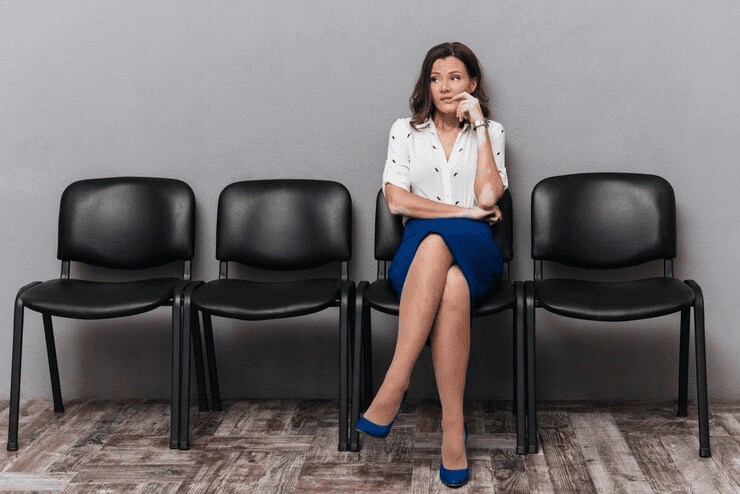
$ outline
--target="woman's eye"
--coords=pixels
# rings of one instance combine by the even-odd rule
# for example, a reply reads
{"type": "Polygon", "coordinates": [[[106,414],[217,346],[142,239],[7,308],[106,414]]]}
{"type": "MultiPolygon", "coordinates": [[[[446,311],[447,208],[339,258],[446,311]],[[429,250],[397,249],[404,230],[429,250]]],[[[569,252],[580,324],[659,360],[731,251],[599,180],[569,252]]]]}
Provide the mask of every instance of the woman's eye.
{"type": "Polygon", "coordinates": [[[452,79],[455,80],[460,80],[460,76],[453,76],[452,79]]]}
{"type": "Polygon", "coordinates": [[[435,83],[438,82],[438,78],[436,77],[432,77],[431,80],[431,82],[435,83]]]}

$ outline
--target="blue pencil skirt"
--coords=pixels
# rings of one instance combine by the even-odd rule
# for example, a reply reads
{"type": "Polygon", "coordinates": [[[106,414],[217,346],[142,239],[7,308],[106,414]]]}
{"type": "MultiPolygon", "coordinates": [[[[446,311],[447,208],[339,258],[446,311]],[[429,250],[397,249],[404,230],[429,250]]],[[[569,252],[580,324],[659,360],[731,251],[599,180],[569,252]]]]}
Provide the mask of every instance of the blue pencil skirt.
{"type": "Polygon", "coordinates": [[[403,239],[396,251],[388,272],[388,276],[400,299],[400,295],[411,263],[422,240],[429,234],[434,233],[440,235],[444,240],[467,281],[471,297],[471,316],[474,302],[491,290],[501,278],[503,271],[503,260],[500,248],[495,240],[488,224],[476,220],[456,218],[450,219],[411,219],[406,224],[403,239]]]}

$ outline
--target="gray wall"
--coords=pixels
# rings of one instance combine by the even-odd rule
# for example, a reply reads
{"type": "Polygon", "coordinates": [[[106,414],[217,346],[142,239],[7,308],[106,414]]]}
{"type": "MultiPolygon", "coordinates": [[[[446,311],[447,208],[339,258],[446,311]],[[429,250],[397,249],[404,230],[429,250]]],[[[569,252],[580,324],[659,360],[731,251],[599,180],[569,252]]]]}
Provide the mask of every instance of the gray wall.
{"type": "MultiPolygon", "coordinates": [[[[395,118],[408,115],[408,97],[426,49],[439,42],[458,39],[472,46],[485,65],[496,118],[507,127],[507,163],[515,201],[517,259],[513,266],[514,278],[529,279],[529,195],[536,182],[550,175],[591,170],[635,171],[661,174],[674,185],[678,199],[680,248],[677,275],[698,279],[706,293],[710,395],[714,399],[740,399],[736,289],[740,236],[736,223],[740,115],[740,35],[737,27],[740,5],[735,0],[623,2],[565,0],[558,2],[477,1],[249,2],[39,0],[14,2],[19,8],[0,10],[0,219],[3,272],[0,288],[0,377],[0,398],[9,395],[11,325],[14,294],[24,283],[57,277],[56,222],[60,192],[76,179],[117,175],[175,176],[191,184],[198,200],[196,278],[213,278],[218,271],[214,255],[215,205],[220,190],[231,181],[271,177],[339,179],[351,190],[354,203],[353,279],[372,279],[373,200],[378,189],[390,126],[395,118]]],[[[677,388],[677,315],[637,324],[581,324],[539,313],[539,395],[546,399],[585,398],[673,398],[677,388]]],[[[224,397],[336,397],[336,311],[299,320],[253,324],[218,321],[218,352],[224,397]]],[[[130,320],[91,322],[58,320],[57,337],[64,397],[169,397],[169,310],[162,309],[130,320]]],[[[476,320],[468,392],[470,398],[510,398],[510,314],[476,320]]],[[[50,397],[40,317],[27,311],[23,379],[23,397],[50,397]]],[[[394,344],[395,319],[378,315],[375,320],[376,377],[382,377],[394,344]]],[[[413,394],[433,397],[435,388],[427,353],[423,354],[414,377],[413,394]]]]}

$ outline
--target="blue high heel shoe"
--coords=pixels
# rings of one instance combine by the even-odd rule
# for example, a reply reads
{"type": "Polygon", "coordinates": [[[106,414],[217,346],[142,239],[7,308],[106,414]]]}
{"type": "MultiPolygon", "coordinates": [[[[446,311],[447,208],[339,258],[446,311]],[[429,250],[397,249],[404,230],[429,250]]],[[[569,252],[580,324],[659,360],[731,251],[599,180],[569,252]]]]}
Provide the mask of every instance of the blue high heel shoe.
{"type": "Polygon", "coordinates": [[[397,410],[391,422],[386,425],[379,425],[372,422],[361,416],[355,426],[355,429],[365,434],[379,438],[386,438],[391,430],[392,426],[401,410],[408,394],[405,392],[397,410]]]}
{"type": "MultiPolygon", "coordinates": [[[[442,483],[451,488],[457,488],[463,486],[468,482],[470,473],[469,466],[464,469],[450,470],[445,468],[442,461],[440,465],[440,479],[442,483]]],[[[468,430],[466,423],[464,426],[465,436],[465,445],[467,449],[468,430]]],[[[467,450],[466,455],[467,457],[467,450]]]]}

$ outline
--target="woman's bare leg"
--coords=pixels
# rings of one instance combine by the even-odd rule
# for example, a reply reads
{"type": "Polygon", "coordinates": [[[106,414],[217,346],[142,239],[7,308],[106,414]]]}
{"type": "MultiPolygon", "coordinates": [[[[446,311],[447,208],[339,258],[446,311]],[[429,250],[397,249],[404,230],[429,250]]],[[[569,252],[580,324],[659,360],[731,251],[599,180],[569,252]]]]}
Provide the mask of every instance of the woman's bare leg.
{"type": "Polygon", "coordinates": [[[438,310],[447,279],[447,273],[454,260],[444,240],[438,234],[430,234],[420,243],[407,275],[400,300],[399,323],[397,342],[393,358],[384,380],[372,403],[364,415],[365,418],[380,425],[386,425],[393,419],[404,393],[408,386],[413,368],[428,337],[438,310]]]}
{"type": "Polygon", "coordinates": [[[463,401],[470,345],[470,294],[466,279],[457,265],[449,267],[446,282],[432,335],[432,355],[436,380],[442,407],[442,426],[443,432],[442,457],[445,468],[453,470],[466,468],[463,401]]]}

